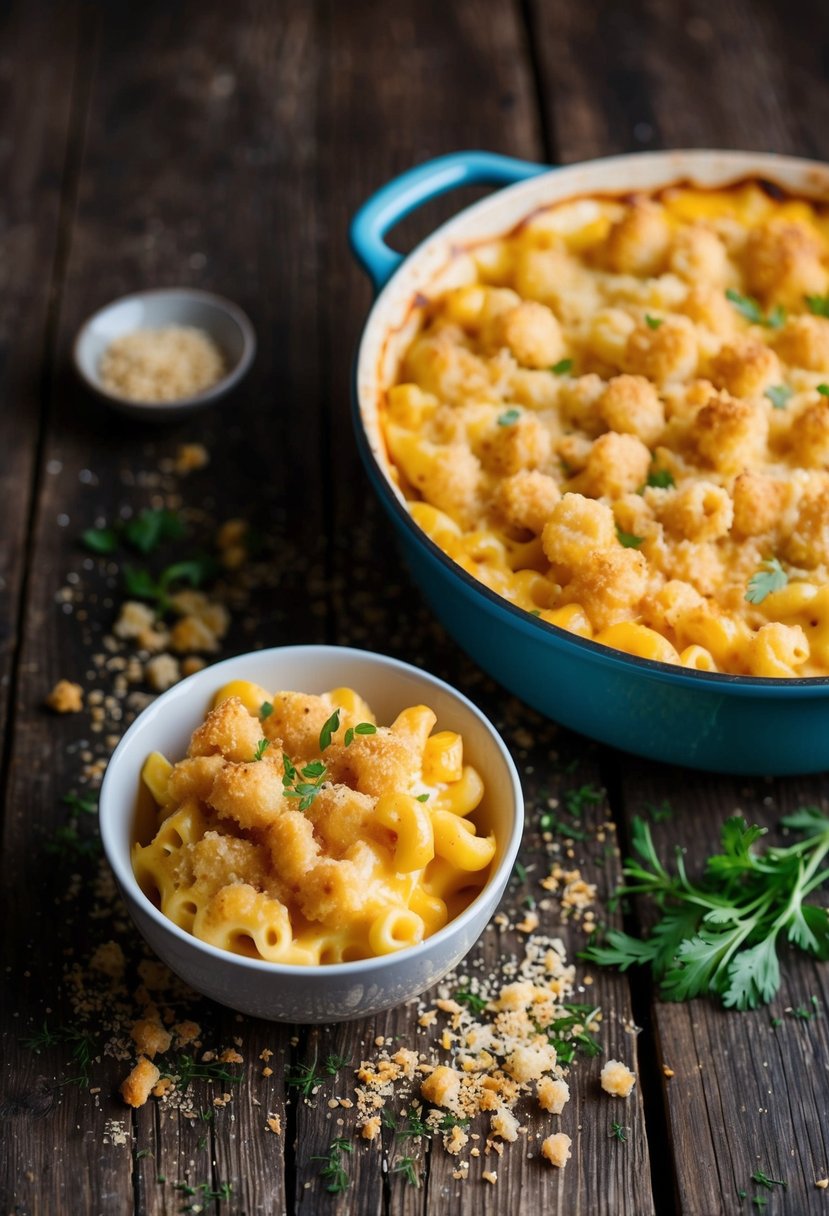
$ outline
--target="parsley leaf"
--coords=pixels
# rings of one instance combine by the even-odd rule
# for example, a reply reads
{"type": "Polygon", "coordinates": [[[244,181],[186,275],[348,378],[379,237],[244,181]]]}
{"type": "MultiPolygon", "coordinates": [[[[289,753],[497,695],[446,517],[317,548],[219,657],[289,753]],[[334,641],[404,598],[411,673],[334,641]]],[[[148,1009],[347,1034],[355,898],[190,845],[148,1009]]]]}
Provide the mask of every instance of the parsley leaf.
{"type": "Polygon", "coordinates": [[[829,318],[829,294],[823,296],[817,295],[806,295],[804,298],[810,313],[817,316],[829,318]]]}
{"type": "Polygon", "coordinates": [[[178,514],[165,508],[157,509],[144,508],[138,515],[123,525],[123,534],[128,543],[144,555],[151,553],[162,541],[179,539],[185,534],[185,528],[178,514]]]}
{"type": "Polygon", "coordinates": [[[571,358],[564,358],[552,366],[550,370],[554,374],[560,376],[568,374],[572,371],[574,364],[574,360],[571,358]]]}
{"type": "Polygon", "coordinates": [[[257,743],[252,759],[253,762],[262,761],[265,752],[270,745],[270,740],[263,738],[257,743]]]}
{"type": "Polygon", "coordinates": [[[750,580],[744,597],[747,602],[754,604],[761,604],[768,595],[786,586],[788,582],[788,576],[775,556],[763,562],[761,569],[754,574],[750,580]]]}
{"type": "Polygon", "coordinates": [[[363,722],[352,728],[350,727],[346,730],[344,738],[344,744],[346,748],[350,746],[354,739],[355,735],[361,735],[365,736],[377,734],[377,728],[373,723],[363,722]]]}
{"type": "Polygon", "coordinates": [[[319,736],[319,747],[322,752],[331,744],[333,734],[339,729],[340,723],[340,710],[338,707],[324,723],[319,736]]]}
{"type": "Polygon", "coordinates": [[[644,537],[640,537],[625,531],[617,526],[616,531],[618,540],[623,547],[630,548],[637,548],[644,542],[644,537]]]}
{"type": "Polygon", "coordinates": [[[265,721],[274,711],[274,705],[270,702],[266,701],[261,704],[259,714],[260,720],[265,721]]]}
{"type": "Polygon", "coordinates": [[[829,384],[823,383],[817,384],[817,392],[824,396],[829,396],[829,384]]]}
{"type": "Polygon", "coordinates": [[[497,423],[499,427],[507,427],[513,425],[520,417],[522,411],[515,407],[511,407],[499,415],[497,419],[497,423]]]}
{"type": "Polygon", "coordinates": [[[786,320],[785,310],[779,305],[772,309],[768,314],[764,314],[758,302],[755,298],[741,294],[733,289],[728,289],[725,294],[727,298],[741,315],[751,323],[774,329],[780,328],[786,320]]]}
{"type": "Polygon", "coordinates": [[[783,384],[768,388],[765,392],[764,395],[772,404],[775,409],[781,410],[786,408],[788,402],[793,395],[794,390],[790,386],[783,384]]]}
{"type": "Polygon", "coordinates": [[[631,965],[648,965],[661,985],[662,998],[680,1001],[707,994],[718,996],[726,1008],[751,1009],[771,1001],[780,988],[780,971],[777,953],[780,937],[820,959],[829,956],[829,915],[825,909],[807,902],[808,896],[829,878],[829,869],[821,868],[829,850],[829,820],[811,808],[805,808],[783,821],[783,826],[805,834],[803,839],[787,847],[769,847],[761,855],[754,849],[764,830],[736,816],[725,822],[721,831],[721,852],[709,858],[703,877],[696,884],[687,877],[681,853],[677,854],[676,874],[669,873],[656,854],[649,825],[637,817],[633,822],[633,847],[637,856],[627,859],[622,870],[628,884],[617,890],[615,899],[634,894],[650,896],[659,910],[659,919],[650,936],[641,939],[615,929],[607,932],[602,945],[592,945],[580,956],[598,965],[613,965],[624,971],[631,965]]]}
{"type": "Polygon", "coordinates": [[[118,545],[117,534],[113,528],[92,528],[84,531],[81,535],[82,543],[92,552],[102,555],[108,555],[114,552],[118,545]]]}
{"type": "Polygon", "coordinates": [[[645,322],[650,329],[656,331],[662,324],[664,319],[645,313],[645,322]]]}
{"type": "Polygon", "coordinates": [[[669,469],[654,469],[649,472],[645,485],[649,487],[662,488],[673,488],[676,483],[673,475],[669,469]]]}

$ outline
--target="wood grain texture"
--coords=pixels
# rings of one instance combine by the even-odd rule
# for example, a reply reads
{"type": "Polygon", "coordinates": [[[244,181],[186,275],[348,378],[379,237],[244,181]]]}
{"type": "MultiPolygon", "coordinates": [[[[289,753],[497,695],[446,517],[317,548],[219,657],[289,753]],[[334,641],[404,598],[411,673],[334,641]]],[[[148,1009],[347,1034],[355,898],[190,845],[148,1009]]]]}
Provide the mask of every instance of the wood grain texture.
{"type": "Polygon", "coordinates": [[[26,567],[25,552],[34,484],[44,389],[52,374],[49,340],[62,271],[62,235],[67,225],[66,204],[74,186],[72,157],[78,133],[77,116],[84,88],[76,70],[87,58],[81,49],[81,22],[76,4],[64,4],[54,15],[20,4],[5,4],[0,11],[0,170],[4,183],[0,205],[0,484],[0,517],[3,521],[0,548],[0,741],[5,742],[6,711],[12,690],[12,670],[18,638],[20,599],[26,567]]]}

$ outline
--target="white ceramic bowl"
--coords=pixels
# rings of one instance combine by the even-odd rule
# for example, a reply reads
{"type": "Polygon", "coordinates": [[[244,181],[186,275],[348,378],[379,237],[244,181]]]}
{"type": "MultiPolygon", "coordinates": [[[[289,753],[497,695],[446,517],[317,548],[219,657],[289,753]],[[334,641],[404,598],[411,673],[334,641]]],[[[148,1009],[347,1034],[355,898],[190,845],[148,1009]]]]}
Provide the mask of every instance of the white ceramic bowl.
{"type": "Polygon", "coordinates": [[[373,1014],[415,997],[459,963],[480,936],[499,903],[516,858],[523,826],[523,798],[516,768],[494,727],[467,698],[428,673],[382,655],[320,644],[262,650],[229,659],[198,672],[159,697],[129,728],[111,758],[100,794],[100,828],[105,852],[135,925],[155,952],[177,975],[206,996],[246,1014],[271,1020],[311,1023],[342,1021],[373,1014]],[[457,917],[425,942],[392,955],[318,967],[276,964],[234,955],[198,940],[166,918],[142,892],[131,868],[130,851],[135,835],[141,768],[148,754],[157,749],[174,761],[184,756],[192,732],[203,719],[215,693],[227,680],[250,679],[270,688],[319,693],[340,686],[352,686],[366,698],[381,722],[389,722],[406,706],[425,702],[438,714],[438,728],[455,730],[463,734],[465,754],[482,775],[487,791],[476,817],[481,827],[496,834],[497,850],[489,880],[475,900],[457,917]]]}
{"type": "Polygon", "coordinates": [[[91,316],[78,332],[73,349],[75,367],[82,380],[105,402],[125,415],[146,420],[172,421],[215,403],[240,382],[252,363],[256,348],[255,330],[247,315],[233,302],[215,294],[188,288],[166,288],[135,293],[111,302],[91,316]],[[171,325],[194,327],[205,331],[223,354],[228,371],[217,383],[200,393],[167,403],[134,401],[108,391],[101,382],[100,367],[102,356],[113,340],[138,329],[160,329],[171,325]]]}

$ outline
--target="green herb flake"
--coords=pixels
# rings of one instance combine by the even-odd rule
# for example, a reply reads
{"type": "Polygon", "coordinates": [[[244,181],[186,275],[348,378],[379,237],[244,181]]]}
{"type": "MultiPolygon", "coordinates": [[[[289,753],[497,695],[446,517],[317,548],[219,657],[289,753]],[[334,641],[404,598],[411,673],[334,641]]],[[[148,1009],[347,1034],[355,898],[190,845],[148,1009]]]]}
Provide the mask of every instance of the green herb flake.
{"type": "Polygon", "coordinates": [[[627,532],[617,526],[616,531],[617,537],[621,545],[626,548],[638,548],[643,542],[645,538],[627,532]]]}
{"type": "Polygon", "coordinates": [[[580,818],[586,808],[600,803],[604,796],[603,790],[596,786],[588,784],[565,792],[563,798],[566,809],[573,817],[580,818]]]}
{"type": "Polygon", "coordinates": [[[393,1167],[393,1173],[401,1173],[410,1186],[420,1187],[420,1182],[415,1163],[412,1158],[407,1156],[400,1159],[393,1167]]]}
{"type": "Polygon", "coordinates": [[[428,801],[431,795],[428,793],[424,793],[416,796],[416,800],[422,803],[424,803],[428,801]]]}
{"type": "Polygon", "coordinates": [[[130,545],[144,555],[153,552],[162,541],[180,539],[185,533],[184,525],[177,514],[165,508],[157,509],[145,508],[134,518],[126,522],[123,526],[124,537],[130,545]]]}
{"type": "Polygon", "coordinates": [[[75,793],[71,793],[63,796],[62,801],[66,805],[74,812],[89,815],[96,815],[98,810],[97,800],[93,797],[89,796],[81,796],[75,793]]]}
{"type": "Polygon", "coordinates": [[[650,314],[645,314],[645,322],[649,329],[656,331],[663,323],[663,319],[654,316],[650,314]]]}
{"type": "Polygon", "coordinates": [[[776,1180],[765,1173],[762,1169],[758,1168],[751,1176],[751,1180],[757,1184],[771,1191],[775,1186],[779,1186],[785,1189],[787,1188],[787,1182],[782,1180],[776,1180]]]}
{"type": "Polygon", "coordinates": [[[783,384],[779,385],[770,387],[765,391],[764,395],[771,403],[775,409],[782,410],[786,408],[788,402],[795,392],[790,386],[783,384]]]}
{"type": "Polygon", "coordinates": [[[508,427],[514,425],[520,417],[522,411],[514,406],[499,415],[497,419],[497,425],[500,427],[508,427]]]}
{"type": "Polygon", "coordinates": [[[567,375],[572,371],[574,364],[574,360],[571,358],[564,358],[552,366],[550,370],[554,375],[561,376],[567,375]]]}
{"type": "Polygon", "coordinates": [[[763,602],[768,595],[786,586],[788,582],[788,576],[775,556],[763,562],[761,568],[751,577],[744,597],[746,601],[755,605],[763,602]]]}
{"type": "Polygon", "coordinates": [[[675,487],[675,480],[673,475],[669,469],[652,469],[649,473],[645,484],[649,487],[658,488],[671,488],[675,487]]]}
{"type": "Polygon", "coordinates": [[[326,1190],[332,1194],[338,1194],[347,1190],[350,1184],[350,1179],[343,1162],[343,1153],[353,1153],[353,1145],[343,1137],[338,1137],[329,1144],[328,1154],[324,1156],[314,1156],[310,1159],[324,1163],[320,1171],[320,1177],[326,1184],[326,1190]]]}
{"type": "Polygon", "coordinates": [[[101,555],[110,555],[116,550],[118,543],[117,533],[111,528],[92,528],[84,531],[81,535],[81,540],[85,547],[92,552],[101,555]]]}
{"type": "Polygon", "coordinates": [[[476,993],[467,986],[455,991],[454,998],[457,1002],[465,1005],[474,1013],[479,1014],[485,1010],[488,1003],[487,999],[476,993]]]}
{"type": "Polygon", "coordinates": [[[259,715],[260,720],[263,721],[270,717],[274,711],[274,705],[270,702],[266,701],[261,704],[259,715]]]}
{"type": "Polygon", "coordinates": [[[610,1137],[622,1142],[627,1142],[627,1131],[626,1126],[614,1121],[611,1124],[610,1137]]]}
{"type": "Polygon", "coordinates": [[[809,310],[814,315],[829,318],[829,294],[823,296],[817,295],[806,295],[804,299],[809,310]]]}
{"type": "Polygon", "coordinates": [[[340,710],[338,707],[325,722],[320,732],[319,739],[319,746],[321,751],[326,750],[331,744],[333,736],[339,728],[340,724],[340,710]]]}
{"type": "Polygon", "coordinates": [[[332,1053],[327,1056],[323,1069],[328,1076],[334,1076],[344,1067],[350,1063],[349,1057],[332,1053]]]}
{"type": "Polygon", "coordinates": [[[786,322],[786,311],[780,306],[776,306],[768,314],[764,314],[757,300],[752,297],[744,295],[733,289],[728,289],[725,294],[727,299],[732,303],[737,311],[750,323],[773,329],[778,329],[786,322]]]}
{"type": "Polygon", "coordinates": [[[262,760],[265,752],[270,745],[270,741],[263,737],[257,744],[252,759],[253,762],[257,762],[262,760]]]}
{"type": "Polygon", "coordinates": [[[817,384],[817,392],[822,395],[829,397],[829,384],[823,383],[817,384]]]}

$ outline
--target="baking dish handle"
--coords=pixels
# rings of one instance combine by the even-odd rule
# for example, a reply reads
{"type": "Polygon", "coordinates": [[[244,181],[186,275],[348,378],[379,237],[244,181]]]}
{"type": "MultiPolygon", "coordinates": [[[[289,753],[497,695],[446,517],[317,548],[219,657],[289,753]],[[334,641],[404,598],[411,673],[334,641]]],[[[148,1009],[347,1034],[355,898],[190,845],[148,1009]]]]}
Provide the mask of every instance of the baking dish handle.
{"type": "Polygon", "coordinates": [[[512,184],[548,171],[550,167],[497,154],[480,151],[468,151],[444,155],[409,169],[382,187],[365,202],[353,218],[350,228],[350,242],[353,254],[379,292],[400,264],[404,255],[390,248],[384,239],[386,233],[408,214],[424,203],[454,188],[465,185],[503,185],[512,184]]]}

